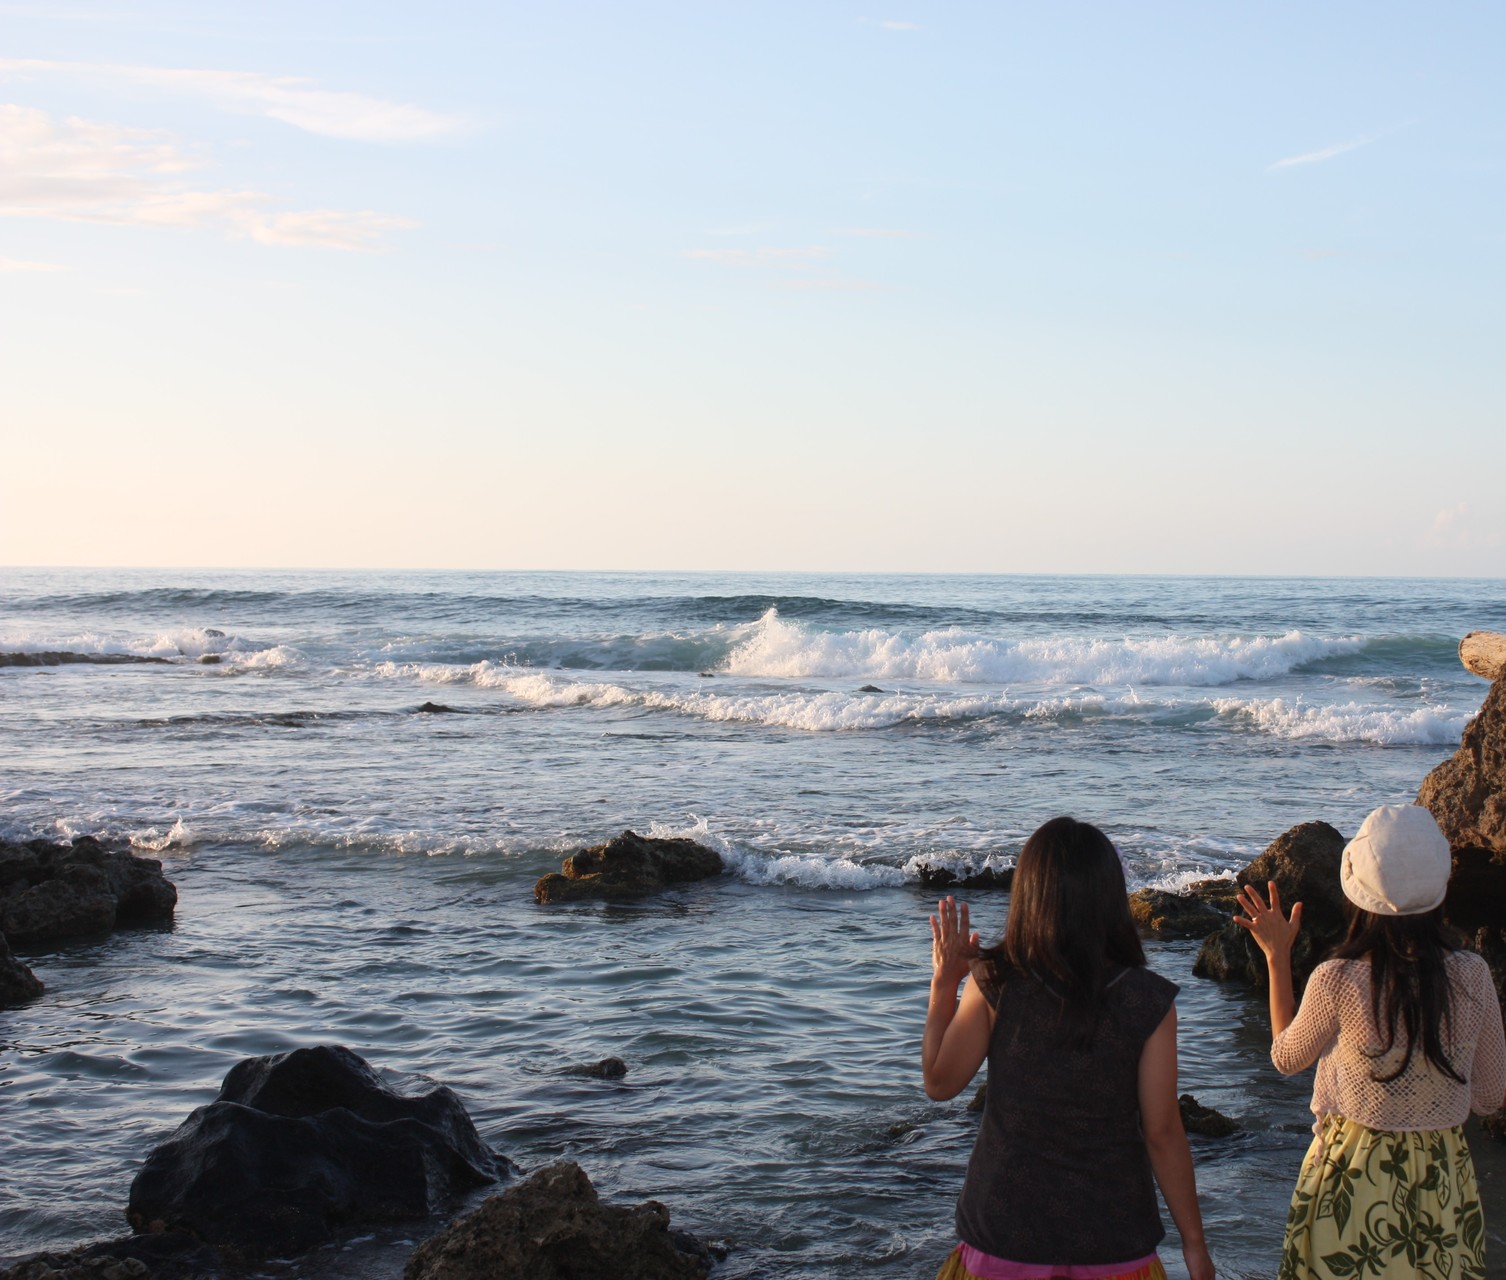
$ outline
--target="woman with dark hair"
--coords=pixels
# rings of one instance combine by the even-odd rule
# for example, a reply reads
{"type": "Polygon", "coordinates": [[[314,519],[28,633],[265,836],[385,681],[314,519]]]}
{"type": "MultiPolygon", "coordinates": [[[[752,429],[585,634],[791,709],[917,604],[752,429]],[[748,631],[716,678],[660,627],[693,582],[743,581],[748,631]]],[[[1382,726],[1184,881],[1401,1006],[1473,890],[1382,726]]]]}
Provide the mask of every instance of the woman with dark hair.
{"type": "Polygon", "coordinates": [[[932,918],[933,974],[922,1052],[925,1089],[936,1100],[961,1093],[987,1058],[988,1084],[984,1114],[955,1214],[960,1243],[946,1261],[937,1280],[1108,1280],[1112,1277],[1165,1280],[1156,1247],[1164,1235],[1154,1190],[1157,1182],[1179,1230],[1191,1280],[1211,1280],[1213,1265],[1204,1241],[1191,1158],[1177,1100],[1175,985],[1149,971],[1129,912],[1122,866],[1114,846],[1096,827],[1063,816],[1045,823],[1026,841],[1015,870],[1003,942],[983,952],[969,929],[968,908],[947,897],[932,918]]]}
{"type": "Polygon", "coordinates": [[[1267,899],[1248,885],[1241,890],[1239,923],[1249,931],[1268,959],[1273,1064],[1286,1075],[1317,1064],[1311,1108],[1318,1118],[1291,1203],[1279,1273],[1280,1280],[1325,1280],[1329,1277],[1405,1277],[1418,1280],[1484,1280],[1484,1224],[1472,1160],[1461,1126],[1472,1110],[1483,1114],[1501,1108],[1506,1090],[1506,1049],[1501,1010],[1488,967],[1479,955],[1457,949],[1446,936],[1441,915],[1451,864],[1449,845],[1426,808],[1383,805],[1369,815],[1343,852],[1340,879],[1352,913],[1347,938],[1310,977],[1297,1010],[1289,955],[1300,928],[1301,903],[1284,915],[1274,881],[1267,899]]]}

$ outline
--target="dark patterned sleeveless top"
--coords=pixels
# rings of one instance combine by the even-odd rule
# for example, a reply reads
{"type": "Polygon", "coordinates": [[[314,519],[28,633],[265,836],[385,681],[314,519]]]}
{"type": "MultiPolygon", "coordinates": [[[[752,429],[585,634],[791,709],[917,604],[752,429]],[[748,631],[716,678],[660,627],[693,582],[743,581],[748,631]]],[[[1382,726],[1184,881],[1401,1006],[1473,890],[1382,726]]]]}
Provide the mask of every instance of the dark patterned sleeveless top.
{"type": "Polygon", "coordinates": [[[955,1214],[959,1239],[988,1254],[1016,1262],[1082,1265],[1131,1261],[1151,1254],[1164,1236],[1149,1159],[1140,1128],[1137,1069],[1144,1044],[1169,1011],[1178,986],[1144,968],[1128,968],[1112,978],[1106,993],[1105,1015],[1088,1049],[1068,1049],[1057,1030],[1062,1000],[1034,977],[1013,976],[998,990],[982,987],[995,1001],[996,1015],[989,1049],[986,1106],[955,1214]]]}

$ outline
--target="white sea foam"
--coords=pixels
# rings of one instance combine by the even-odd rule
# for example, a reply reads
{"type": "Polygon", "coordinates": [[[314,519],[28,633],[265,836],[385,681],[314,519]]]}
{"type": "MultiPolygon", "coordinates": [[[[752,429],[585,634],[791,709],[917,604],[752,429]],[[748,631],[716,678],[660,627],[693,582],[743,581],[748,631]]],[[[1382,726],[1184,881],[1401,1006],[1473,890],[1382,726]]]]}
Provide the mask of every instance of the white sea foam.
{"type": "Polygon", "coordinates": [[[207,656],[219,657],[222,662],[250,666],[286,665],[297,658],[297,651],[281,645],[269,646],[212,628],[200,627],[142,635],[124,636],[96,632],[18,633],[0,633],[0,652],[21,653],[61,652],[109,657],[131,657],[198,660],[207,656]]]}
{"type": "Polygon", "coordinates": [[[180,816],[166,832],[154,827],[132,835],[129,842],[133,847],[152,852],[162,852],[172,849],[188,849],[199,841],[192,827],[186,825],[180,816]]]}
{"type": "Polygon", "coordinates": [[[1212,705],[1220,717],[1249,724],[1258,730],[1284,739],[1338,742],[1363,742],[1387,745],[1413,744],[1450,745],[1458,743],[1469,714],[1437,706],[1422,706],[1406,711],[1353,702],[1335,705],[1308,704],[1298,699],[1249,699],[1223,698],[1212,700],[1212,705]]]}
{"type": "Polygon", "coordinates": [[[817,732],[887,728],[906,723],[966,720],[1006,714],[1031,719],[1055,719],[1140,711],[1153,704],[1132,692],[1117,699],[1094,693],[1038,698],[1015,698],[1008,693],[955,695],[893,691],[881,693],[795,690],[776,692],[683,692],[660,688],[633,689],[607,681],[576,678],[484,662],[465,667],[430,664],[379,664],[377,674],[445,685],[466,684],[498,691],[524,705],[538,708],[633,707],[682,714],[709,721],[744,723],[817,732]]]}
{"type": "Polygon", "coordinates": [[[1279,636],[1169,636],[1116,639],[1063,637],[1005,640],[953,628],[931,631],[913,638],[883,629],[826,633],[782,618],[770,608],[751,634],[731,651],[724,665],[727,673],[752,677],[851,677],[894,680],[930,680],[948,683],[1010,683],[1215,686],[1282,675],[1316,659],[1359,651],[1364,642],[1358,637],[1321,638],[1293,630],[1279,636]]]}
{"type": "Polygon", "coordinates": [[[791,853],[772,855],[735,851],[727,860],[732,870],[743,879],[754,885],[784,885],[850,891],[895,886],[906,882],[907,876],[899,867],[878,863],[862,863],[846,858],[791,853]]]}

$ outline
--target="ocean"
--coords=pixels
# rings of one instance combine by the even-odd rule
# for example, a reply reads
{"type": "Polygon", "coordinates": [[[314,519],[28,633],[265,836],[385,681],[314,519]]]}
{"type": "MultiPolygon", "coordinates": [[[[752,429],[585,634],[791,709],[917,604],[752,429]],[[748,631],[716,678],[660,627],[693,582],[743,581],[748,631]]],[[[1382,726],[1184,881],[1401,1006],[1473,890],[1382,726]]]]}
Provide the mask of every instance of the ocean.
{"type": "MultiPolygon", "coordinates": [[[[917,1066],[930,965],[922,866],[1008,866],[1028,832],[1062,811],[1101,825],[1121,850],[1132,889],[1233,873],[1292,824],[1322,818],[1349,835],[1375,804],[1411,801],[1425,773],[1452,753],[1488,686],[1459,666],[1456,641],[1471,628],[1506,629],[1506,580],[1458,580],[730,574],[431,573],[1,569],[0,590],[0,836],[108,837],[160,859],[181,893],[175,926],[22,953],[49,987],[39,1002],[0,1015],[0,1257],[119,1233],[134,1168],[242,1057],[323,1042],[344,1043],[386,1071],[426,1073],[458,1090],[488,1141],[527,1169],[572,1157],[610,1199],[664,1201],[676,1226],[731,1245],[722,1278],[931,1276],[952,1243],[951,1212],[976,1123],[963,1104],[927,1101],[917,1066]],[[724,855],[727,875],[631,905],[535,906],[530,889],[569,852],[626,830],[699,839],[724,855]],[[582,1079],[562,1069],[614,1054],[629,1064],[623,1080],[582,1079]],[[73,655],[68,663],[17,665],[42,653],[73,655]]],[[[1182,1088],[1245,1126],[1235,1139],[1193,1141],[1210,1243],[1225,1276],[1270,1276],[1310,1122],[1308,1077],[1279,1078],[1270,1066],[1263,1000],[1190,976],[1197,943],[1149,943],[1151,965],[1180,984],[1182,1088]]],[[[405,1224],[284,1267],[288,1274],[393,1275],[423,1225],[405,1224]]],[[[1475,1140],[1498,1274],[1506,1275],[1506,1147],[1475,1140]]],[[[973,918],[990,937],[1001,929],[1008,896],[977,892],[973,918]]],[[[1174,1236],[1162,1255],[1181,1274],[1174,1236]]]]}

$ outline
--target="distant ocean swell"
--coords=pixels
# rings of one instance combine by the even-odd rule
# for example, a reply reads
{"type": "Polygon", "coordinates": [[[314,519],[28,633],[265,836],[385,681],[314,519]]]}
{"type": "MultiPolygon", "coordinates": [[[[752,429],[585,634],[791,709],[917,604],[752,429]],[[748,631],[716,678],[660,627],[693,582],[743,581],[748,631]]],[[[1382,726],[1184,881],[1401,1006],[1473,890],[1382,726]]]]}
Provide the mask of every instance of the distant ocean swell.
{"type": "MultiPolygon", "coordinates": [[[[1047,683],[1224,685],[1240,679],[1265,679],[1307,668],[1339,664],[1357,655],[1391,659],[1402,653],[1444,663],[1454,662],[1454,642],[1446,637],[1397,637],[1317,636],[1294,629],[1280,635],[1163,635],[1117,638],[1072,634],[1011,638],[952,626],[913,634],[885,627],[835,631],[787,619],[771,608],[755,621],[694,631],[489,638],[477,636],[415,640],[389,639],[364,649],[358,640],[343,641],[339,629],[308,643],[333,649],[353,644],[364,659],[462,664],[488,661],[540,668],[633,671],[693,671],[714,669],[731,675],[786,678],[810,677],[932,680],[953,683],[997,683],[1026,680],[1047,683]]],[[[273,649],[288,663],[301,657],[299,647],[250,639],[213,628],[188,628],[135,637],[88,633],[0,635],[0,653],[66,652],[195,660],[207,654],[244,664],[273,649]]]]}

